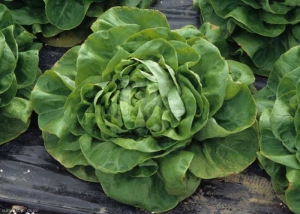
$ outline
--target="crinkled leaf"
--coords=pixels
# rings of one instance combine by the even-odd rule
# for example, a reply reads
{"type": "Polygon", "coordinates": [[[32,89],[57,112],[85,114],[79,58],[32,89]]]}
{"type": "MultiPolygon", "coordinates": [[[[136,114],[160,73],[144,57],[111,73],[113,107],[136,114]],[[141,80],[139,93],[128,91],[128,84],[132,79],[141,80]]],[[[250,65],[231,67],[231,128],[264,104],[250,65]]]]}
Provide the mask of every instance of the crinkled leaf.
{"type": "Polygon", "coordinates": [[[148,177],[153,175],[157,173],[159,167],[157,163],[151,159],[150,159],[146,161],[141,163],[137,166],[128,172],[128,176],[129,175],[133,177],[148,177]]]}
{"type": "Polygon", "coordinates": [[[83,153],[79,150],[69,151],[71,150],[64,150],[64,148],[60,147],[59,143],[60,139],[56,136],[53,134],[48,133],[43,131],[43,135],[44,143],[46,149],[49,154],[64,166],[67,168],[72,168],[78,166],[87,166],[89,165],[87,161],[84,157],[83,153]]]}
{"type": "Polygon", "coordinates": [[[37,50],[31,50],[24,52],[20,52],[18,56],[18,60],[17,65],[15,71],[16,79],[17,77],[18,88],[23,88],[33,84],[36,78],[36,71],[37,73],[39,59],[37,50]]]}
{"type": "Polygon", "coordinates": [[[81,1],[75,0],[63,0],[65,1],[57,0],[45,0],[45,9],[46,15],[50,23],[56,26],[61,29],[65,30],[69,30],[78,26],[83,20],[86,12],[89,6],[92,1],[85,0],[81,1]]]}
{"type": "Polygon", "coordinates": [[[297,47],[292,48],[283,54],[281,56],[276,62],[274,65],[274,68],[270,76],[269,76],[267,85],[272,91],[276,92],[280,81],[283,76],[297,68],[300,67],[299,56],[300,58],[300,50],[299,46],[297,47]]]}
{"type": "Polygon", "coordinates": [[[271,115],[272,127],[273,134],[274,134],[277,139],[282,141],[289,151],[293,152],[295,148],[296,136],[296,131],[294,123],[295,107],[298,103],[293,103],[293,99],[296,99],[295,93],[295,89],[277,98],[274,104],[271,115]]]}
{"type": "Polygon", "coordinates": [[[28,100],[26,100],[19,98],[14,98],[7,106],[0,108],[0,144],[7,142],[13,139],[17,136],[26,131],[29,126],[30,122],[30,117],[32,110],[31,105],[30,105],[28,100]]]}
{"type": "MultiPolygon", "coordinates": [[[[161,175],[165,182],[165,188],[168,193],[172,195],[188,195],[189,190],[187,186],[187,184],[190,180],[186,177],[187,172],[190,166],[194,156],[194,153],[191,152],[181,151],[180,152],[174,153],[163,158],[159,160],[160,171],[161,175]]],[[[199,183],[197,182],[199,186],[200,181],[199,179],[199,183]]]]}
{"type": "Polygon", "coordinates": [[[239,82],[244,83],[249,86],[250,85],[254,83],[255,79],[255,78],[251,69],[246,65],[236,61],[231,60],[227,60],[227,63],[229,67],[229,73],[231,77],[234,82],[239,82]]]}
{"type": "Polygon", "coordinates": [[[92,76],[99,75],[99,71],[100,72],[104,71],[109,61],[114,55],[116,51],[116,47],[121,44],[130,36],[139,31],[139,27],[134,25],[132,26],[122,26],[114,28],[108,31],[100,31],[91,35],[82,46],[80,49],[77,65],[78,65],[78,73],[79,73],[76,77],[76,83],[78,84],[86,78],[92,76]],[[97,41],[97,45],[94,45],[95,41],[97,41]],[[120,32],[121,30],[122,34],[121,34],[115,32],[120,32]]]}
{"type": "Polygon", "coordinates": [[[198,132],[195,136],[196,139],[201,141],[205,139],[217,137],[224,137],[231,134],[239,132],[250,126],[255,122],[255,118],[257,113],[256,105],[254,100],[249,89],[245,84],[236,83],[229,87],[238,88],[236,89],[227,90],[227,93],[233,93],[235,96],[226,95],[231,98],[224,101],[221,108],[217,111],[215,115],[211,118],[209,120],[205,127],[198,132]],[[241,103],[243,102],[244,108],[240,108],[241,103]]]}
{"type": "Polygon", "coordinates": [[[288,181],[286,177],[286,167],[283,165],[277,163],[267,158],[260,153],[258,153],[258,158],[259,162],[261,165],[266,171],[270,177],[271,178],[271,182],[275,192],[279,198],[285,202],[285,191],[288,185],[288,181]]]}
{"type": "Polygon", "coordinates": [[[4,5],[1,5],[0,10],[0,29],[2,29],[13,24],[14,24],[14,23],[11,13],[4,5]]]}
{"type": "Polygon", "coordinates": [[[148,154],[137,151],[125,149],[119,146],[118,146],[111,142],[94,142],[92,138],[87,135],[83,135],[80,140],[81,149],[83,154],[88,161],[94,168],[102,171],[106,173],[123,173],[132,169],[136,166],[141,163],[148,158],[148,154]]]}
{"type": "Polygon", "coordinates": [[[260,148],[262,155],[263,155],[269,159],[278,163],[281,164],[295,168],[300,169],[299,161],[296,158],[294,154],[290,153],[288,149],[284,146],[281,140],[277,139],[274,135],[272,131],[271,120],[271,113],[270,109],[266,109],[261,116],[259,122],[259,126],[261,134],[260,143],[260,148]]]}
{"type": "Polygon", "coordinates": [[[121,9],[121,7],[119,7],[114,10],[110,10],[106,13],[105,13],[98,19],[94,22],[91,28],[91,29],[95,32],[103,30],[107,30],[114,27],[128,25],[135,25],[139,26],[139,30],[141,30],[149,28],[160,27],[164,27],[169,28],[169,25],[167,20],[165,16],[162,15],[159,11],[151,10],[150,10],[146,13],[145,14],[143,10],[140,10],[136,8],[125,8],[121,9]]]}
{"type": "Polygon", "coordinates": [[[227,84],[226,85],[228,78],[228,68],[226,63],[221,56],[219,51],[216,47],[206,40],[201,38],[195,40],[191,37],[190,41],[193,48],[198,52],[201,57],[200,61],[192,68],[199,76],[202,81],[203,88],[203,92],[208,101],[210,105],[210,116],[214,114],[221,107],[223,99],[224,99],[226,90],[227,84]],[[210,59],[214,59],[213,61],[210,59]]]}
{"type": "Polygon", "coordinates": [[[256,125],[254,125],[251,127],[235,134],[229,135],[227,137],[223,137],[208,139],[200,142],[195,139],[192,143],[187,150],[195,154],[194,158],[189,169],[196,176],[204,179],[208,179],[218,177],[222,177],[238,173],[242,171],[250,165],[256,158],[256,153],[258,150],[258,131],[256,125]]]}
{"type": "Polygon", "coordinates": [[[68,171],[77,177],[83,180],[90,182],[99,182],[99,181],[95,174],[95,170],[93,167],[89,166],[86,166],[78,165],[71,168],[67,168],[68,171]]]}
{"type": "Polygon", "coordinates": [[[99,170],[96,170],[96,174],[105,193],[111,198],[125,204],[129,204],[133,206],[139,207],[152,212],[161,212],[169,210],[175,207],[179,201],[179,196],[170,195],[166,192],[162,178],[157,174],[147,177],[131,177],[125,173],[119,174],[106,174],[99,170]]]}
{"type": "Polygon", "coordinates": [[[21,25],[44,24],[50,23],[46,16],[45,9],[44,7],[34,7],[24,6],[24,7],[17,9],[12,10],[12,12],[13,18],[15,22],[21,25]]]}

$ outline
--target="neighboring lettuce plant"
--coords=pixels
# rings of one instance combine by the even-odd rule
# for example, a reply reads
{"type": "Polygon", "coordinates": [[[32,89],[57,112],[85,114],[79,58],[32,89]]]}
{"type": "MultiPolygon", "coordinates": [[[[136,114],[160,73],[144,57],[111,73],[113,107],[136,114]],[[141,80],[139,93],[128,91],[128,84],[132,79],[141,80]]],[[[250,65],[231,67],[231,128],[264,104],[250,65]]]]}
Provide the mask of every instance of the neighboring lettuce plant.
{"type": "Polygon", "coordinates": [[[40,39],[44,42],[50,45],[62,47],[71,47],[83,41],[91,32],[89,28],[99,15],[109,8],[115,6],[133,6],[143,8],[148,8],[155,0],[0,0],[0,3],[5,4],[11,11],[14,19],[17,24],[30,27],[33,34],[42,33],[40,39]]]}
{"type": "Polygon", "coordinates": [[[277,60],[271,73],[268,80],[267,86],[260,91],[255,95],[261,114],[259,121],[259,125],[261,134],[259,159],[262,165],[270,176],[275,191],[294,213],[300,213],[300,137],[300,59],[300,46],[296,46],[285,53],[277,60]]]}
{"type": "Polygon", "coordinates": [[[31,91],[36,80],[40,72],[38,66],[38,51],[41,47],[41,45],[33,42],[35,37],[20,26],[15,24],[9,11],[5,6],[0,4],[0,145],[15,138],[27,129],[29,125],[32,108],[29,100],[31,91]]]}
{"type": "Polygon", "coordinates": [[[214,29],[217,30],[221,29],[221,34],[228,42],[229,49],[224,49],[223,56],[239,57],[242,62],[254,68],[254,72],[259,75],[268,76],[276,60],[286,51],[292,47],[300,44],[300,0],[265,1],[247,0],[194,0],[194,4],[200,8],[203,22],[209,22],[215,26],[214,29]]]}
{"type": "Polygon", "coordinates": [[[187,27],[172,32],[165,17],[159,11],[115,7],[102,14],[92,27],[93,32],[81,46],[72,48],[49,70],[40,77],[32,94],[33,109],[39,114],[38,122],[43,134],[46,150],[72,173],[81,179],[93,182],[100,182],[105,193],[110,197],[123,203],[133,205],[149,211],[162,212],[173,208],[181,201],[192,194],[197,188],[202,178],[213,178],[241,172],[255,160],[258,149],[258,134],[256,124],[256,106],[249,88],[255,80],[252,71],[246,66],[234,61],[225,61],[216,47],[206,40],[196,28],[187,27]]]}

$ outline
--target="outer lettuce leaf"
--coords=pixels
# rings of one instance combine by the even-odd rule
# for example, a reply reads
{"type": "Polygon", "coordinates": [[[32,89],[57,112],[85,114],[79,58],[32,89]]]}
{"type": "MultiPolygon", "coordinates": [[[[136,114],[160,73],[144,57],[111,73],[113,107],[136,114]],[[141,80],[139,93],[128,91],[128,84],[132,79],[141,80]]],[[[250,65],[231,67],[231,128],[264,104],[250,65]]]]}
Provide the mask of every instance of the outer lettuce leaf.
{"type": "Polygon", "coordinates": [[[252,143],[258,140],[257,129],[257,125],[253,125],[253,127],[251,127],[235,134],[232,134],[225,137],[216,137],[211,139],[207,139],[201,142],[201,144],[193,144],[189,146],[188,151],[192,151],[195,155],[192,163],[190,167],[191,172],[197,176],[205,179],[209,179],[219,177],[224,177],[228,175],[228,172],[235,173],[241,172],[241,168],[247,168],[256,158],[256,156],[251,155],[258,150],[258,145],[252,143]]]}
{"type": "Polygon", "coordinates": [[[124,0],[43,0],[45,1],[37,0],[30,1],[14,0],[10,1],[4,0],[0,0],[0,3],[4,4],[10,9],[15,22],[23,26],[31,26],[32,33],[39,35],[39,37],[43,42],[53,46],[66,47],[71,47],[82,42],[91,32],[89,28],[99,15],[100,15],[106,10],[115,6],[129,6],[143,8],[149,8],[154,0],[130,0],[132,1],[124,0]]]}
{"type": "Polygon", "coordinates": [[[285,53],[277,60],[267,82],[267,86],[255,95],[258,105],[265,106],[261,109],[262,113],[259,120],[261,137],[260,138],[260,154],[259,159],[262,165],[271,177],[274,189],[280,197],[288,206],[293,212],[298,213],[300,212],[299,206],[300,200],[299,196],[300,192],[300,179],[299,175],[300,171],[300,155],[299,133],[300,129],[299,122],[300,114],[299,105],[300,97],[299,70],[300,66],[298,60],[300,56],[300,46],[296,46],[285,53]],[[271,105],[263,105],[268,102],[271,105]]]}
{"type": "Polygon", "coordinates": [[[41,45],[33,42],[35,37],[20,26],[15,24],[9,10],[4,5],[0,5],[0,84],[0,145],[15,138],[27,129],[30,123],[30,116],[32,112],[32,108],[29,100],[31,91],[40,72],[38,65],[38,51],[41,45]]]}
{"type": "Polygon", "coordinates": [[[287,204],[293,212],[298,213],[299,213],[299,209],[300,193],[300,184],[299,180],[300,174],[300,170],[288,169],[287,168],[287,173],[286,175],[289,182],[289,184],[288,188],[285,193],[286,200],[287,204]]]}
{"type": "Polygon", "coordinates": [[[238,59],[244,63],[252,67],[254,72],[259,75],[268,76],[275,62],[284,52],[297,45],[300,45],[300,40],[298,32],[300,24],[300,9],[298,1],[259,1],[249,0],[241,1],[227,0],[223,1],[217,0],[194,0],[194,5],[200,8],[203,22],[209,22],[204,25],[213,25],[213,27],[201,27],[204,34],[211,38],[211,34],[218,35],[218,41],[214,40],[211,41],[219,47],[221,42],[224,48],[224,42],[231,49],[221,48],[222,56],[238,59]]]}
{"type": "Polygon", "coordinates": [[[99,182],[108,196],[118,201],[155,212],[161,212],[171,209],[195,191],[202,178],[214,178],[240,172],[254,161],[258,147],[258,133],[255,127],[256,109],[249,87],[254,81],[253,73],[248,67],[233,61],[225,61],[216,47],[206,40],[199,30],[189,27],[176,30],[171,30],[165,17],[158,11],[115,7],[102,14],[92,27],[93,32],[82,45],[71,49],[49,70],[40,77],[32,94],[32,104],[39,117],[39,125],[42,131],[47,151],[77,177],[88,181],[99,182]],[[211,133],[209,121],[215,121],[216,133],[211,133]],[[240,114],[233,116],[242,103],[244,107],[239,109],[240,114]],[[224,111],[229,116],[223,117],[224,111]]]}

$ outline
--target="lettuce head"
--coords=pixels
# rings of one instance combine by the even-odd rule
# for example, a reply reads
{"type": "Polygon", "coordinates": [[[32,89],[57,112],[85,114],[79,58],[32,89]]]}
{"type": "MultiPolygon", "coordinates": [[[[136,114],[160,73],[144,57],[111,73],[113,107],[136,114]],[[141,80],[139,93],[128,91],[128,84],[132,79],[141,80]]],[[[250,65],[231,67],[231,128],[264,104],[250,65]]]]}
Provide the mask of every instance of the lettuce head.
{"type": "Polygon", "coordinates": [[[268,76],[275,62],[284,52],[293,47],[300,44],[300,0],[284,0],[276,1],[266,0],[262,1],[250,0],[194,0],[195,6],[199,7],[201,12],[202,21],[207,22],[215,26],[213,30],[220,31],[220,35],[228,41],[228,48],[222,50],[222,54],[227,57],[233,57],[252,67],[254,72],[259,75],[268,76]]]}
{"type": "Polygon", "coordinates": [[[277,60],[271,73],[268,80],[267,86],[260,91],[255,95],[261,114],[259,121],[260,132],[261,134],[260,141],[260,148],[259,159],[262,166],[270,176],[275,191],[279,196],[288,206],[294,213],[300,213],[300,143],[299,139],[300,129],[300,63],[300,46],[296,46],[285,53],[277,60]]]}
{"type": "Polygon", "coordinates": [[[100,183],[105,193],[110,197],[120,202],[154,212],[161,212],[172,209],[181,201],[195,192],[201,180],[224,176],[242,171],[255,160],[258,147],[258,134],[256,124],[256,106],[250,90],[254,77],[250,68],[237,62],[224,60],[217,48],[205,39],[199,30],[189,26],[176,30],[171,30],[165,16],[158,11],[125,7],[115,7],[102,14],[92,26],[93,32],[82,45],[71,49],[49,70],[40,77],[32,93],[33,108],[39,115],[38,121],[43,134],[46,150],[73,174],[83,180],[100,183]]]}
{"type": "Polygon", "coordinates": [[[15,24],[11,14],[5,6],[0,4],[0,145],[15,138],[27,129],[30,123],[30,117],[32,112],[32,108],[29,100],[31,91],[32,90],[36,80],[40,73],[38,66],[38,52],[42,45],[34,42],[35,37],[19,25],[15,24]]]}

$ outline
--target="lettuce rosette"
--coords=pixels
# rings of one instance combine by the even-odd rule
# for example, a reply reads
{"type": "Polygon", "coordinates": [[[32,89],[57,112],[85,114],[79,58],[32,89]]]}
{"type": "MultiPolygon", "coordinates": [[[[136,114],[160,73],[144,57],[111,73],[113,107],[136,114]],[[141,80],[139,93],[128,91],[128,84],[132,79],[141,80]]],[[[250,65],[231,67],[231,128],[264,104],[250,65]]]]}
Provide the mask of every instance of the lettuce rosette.
{"type": "Polygon", "coordinates": [[[23,26],[27,26],[32,33],[39,35],[39,37],[43,42],[53,46],[64,47],[71,47],[83,41],[90,33],[90,27],[99,15],[109,8],[115,6],[129,6],[143,8],[148,8],[155,0],[77,0],[0,0],[0,3],[5,4],[11,11],[15,22],[23,26]]]}
{"type": "Polygon", "coordinates": [[[260,142],[260,148],[259,159],[262,166],[270,176],[275,191],[279,196],[288,206],[294,213],[300,213],[300,143],[299,139],[300,127],[300,65],[300,46],[296,46],[285,53],[277,60],[271,73],[268,80],[267,86],[260,91],[255,95],[261,114],[259,121],[260,133],[261,133],[260,142]]]}
{"type": "Polygon", "coordinates": [[[252,67],[254,72],[259,75],[268,76],[275,62],[284,52],[293,47],[300,44],[300,0],[265,1],[245,0],[240,1],[230,0],[194,0],[194,4],[199,7],[201,11],[202,21],[215,25],[214,30],[221,31],[222,37],[228,41],[229,49],[224,49],[223,55],[227,57],[232,57],[237,58],[248,65],[252,67]]]}
{"type": "Polygon", "coordinates": [[[42,45],[34,42],[35,37],[20,26],[15,24],[9,11],[5,6],[0,4],[0,145],[15,138],[22,133],[27,130],[30,122],[30,117],[32,112],[32,108],[29,100],[31,91],[40,72],[38,65],[39,58],[38,57],[38,52],[42,45]]]}
{"type": "Polygon", "coordinates": [[[242,171],[255,160],[258,147],[258,135],[255,118],[257,110],[250,88],[254,80],[253,72],[246,66],[234,61],[225,61],[216,47],[203,38],[197,29],[189,27],[171,31],[165,16],[158,11],[123,7],[115,7],[105,12],[92,26],[93,32],[81,46],[73,47],[49,70],[40,77],[32,93],[32,102],[34,110],[38,113],[38,122],[43,135],[46,150],[73,174],[83,180],[100,183],[105,193],[110,197],[120,202],[154,212],[162,212],[173,208],[181,201],[192,194],[197,188],[202,178],[206,179],[224,176],[242,171]]]}

